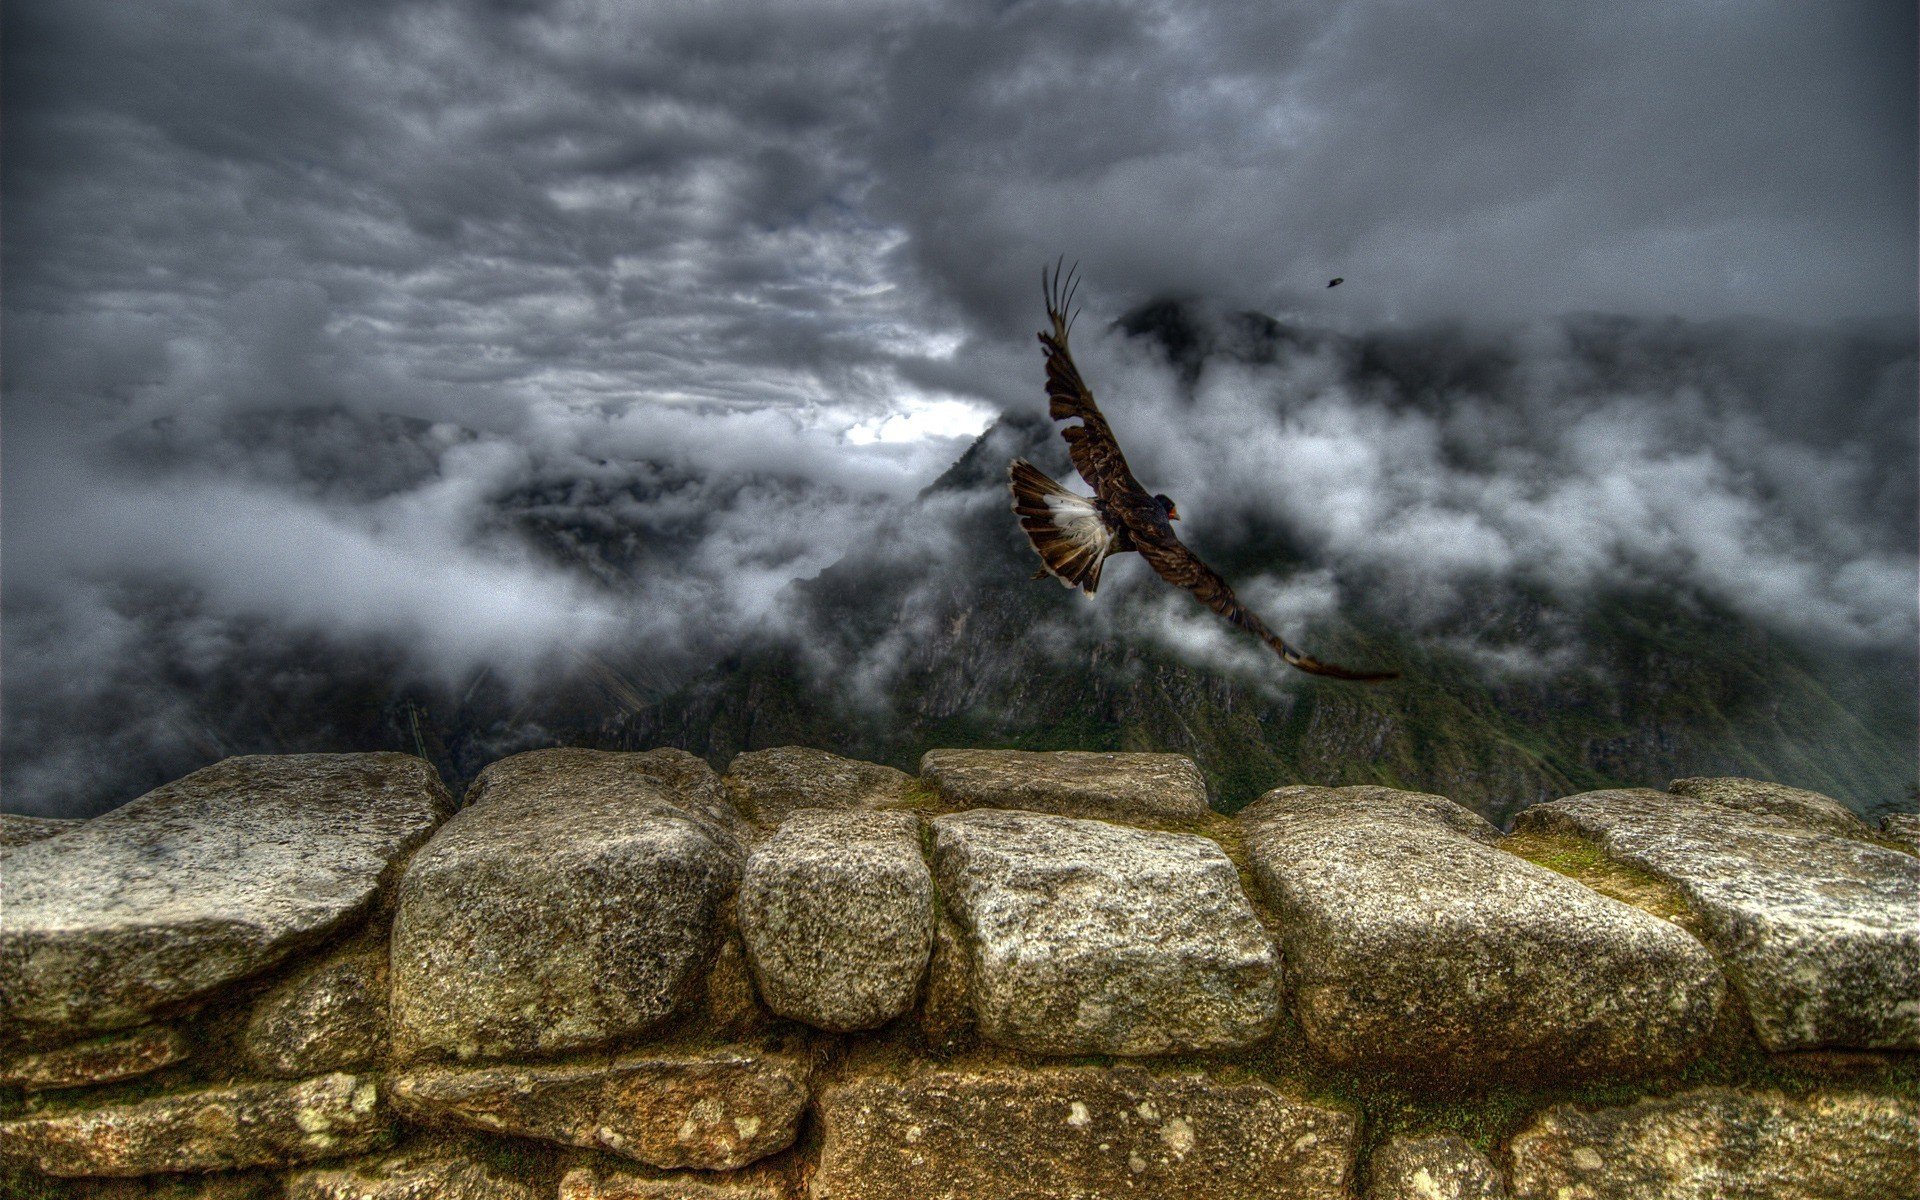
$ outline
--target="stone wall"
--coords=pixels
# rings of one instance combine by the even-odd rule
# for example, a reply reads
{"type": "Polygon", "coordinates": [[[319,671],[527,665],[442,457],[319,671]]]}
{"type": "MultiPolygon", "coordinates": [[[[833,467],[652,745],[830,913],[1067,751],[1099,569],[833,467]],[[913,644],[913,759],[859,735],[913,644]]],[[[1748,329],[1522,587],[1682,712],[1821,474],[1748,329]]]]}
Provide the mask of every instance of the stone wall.
{"type": "Polygon", "coordinates": [[[0,819],[0,1193],[9,1196],[775,1200],[1097,1197],[1898,1197],[1920,1195],[1920,870],[1910,818],[1872,830],[1827,797],[1745,779],[1682,779],[1666,791],[1599,791],[1531,807],[1508,835],[1444,798],[1377,788],[1280,787],[1232,819],[1212,812],[1193,763],[1173,755],[931,751],[919,776],[788,747],[741,755],[724,778],[684,752],[534,751],[492,765],[457,809],[426,762],[398,754],[232,758],[86,823],[0,819]]]}

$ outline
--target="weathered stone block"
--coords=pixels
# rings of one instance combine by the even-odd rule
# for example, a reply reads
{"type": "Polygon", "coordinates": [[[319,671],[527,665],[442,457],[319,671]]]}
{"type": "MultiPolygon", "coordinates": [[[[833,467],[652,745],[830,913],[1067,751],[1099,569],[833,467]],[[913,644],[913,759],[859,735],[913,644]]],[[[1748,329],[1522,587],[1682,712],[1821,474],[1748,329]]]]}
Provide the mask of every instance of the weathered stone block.
{"type": "Polygon", "coordinates": [[[104,1030],[142,1023],[149,1014],[271,967],[365,911],[392,867],[426,839],[451,806],[431,765],[410,755],[361,754],[231,757],[58,836],[4,851],[0,895],[7,919],[0,927],[0,1017],[43,1029],[104,1030]]]}
{"type": "Polygon", "coordinates": [[[476,1157],[435,1149],[415,1150],[333,1166],[292,1172],[286,1179],[285,1200],[544,1200],[534,1185],[476,1157]]]}
{"type": "Polygon", "coordinates": [[[1272,791],[1240,814],[1255,872],[1278,910],[1296,1013],[1314,1052],[1338,1064],[1466,1080],[1524,1080],[1656,1071],[1675,1067],[1697,1054],[1710,1032],[1725,986],[1706,949],[1682,929],[1485,844],[1484,821],[1440,798],[1375,787],[1290,787],[1272,791]]]}
{"type": "Polygon", "coordinates": [[[84,822],[77,820],[35,817],[9,813],[0,813],[0,848],[9,848],[29,844],[79,828],[84,822]]]}
{"type": "Polygon", "coordinates": [[[1459,1135],[1445,1134],[1413,1137],[1396,1137],[1373,1152],[1368,1169],[1367,1200],[1507,1200],[1508,1193],[1494,1165],[1459,1135]]]}
{"type": "Polygon", "coordinates": [[[763,1001],[777,1014],[835,1032],[874,1028],[910,1011],[930,956],[935,910],[932,878],[920,851],[921,819],[912,813],[796,811],[772,837],[755,848],[746,864],[737,907],[743,941],[763,1001]]]}
{"type": "Polygon", "coordinates": [[[32,1163],[49,1176],[122,1177],[169,1173],[225,1171],[258,1166],[287,1166],[370,1151],[387,1143],[391,1129],[376,1083],[369,1078],[335,1074],[296,1083],[245,1084],[0,1123],[0,1154],[32,1163]]]}
{"type": "Polygon", "coordinates": [[[720,936],[718,913],[738,877],[741,847],[727,825],[705,815],[718,789],[678,757],[548,749],[519,755],[487,767],[470,793],[470,802],[414,860],[402,883],[392,937],[392,1034],[395,1054],[404,1060],[432,1054],[468,1059],[592,1046],[644,1030],[677,1012],[720,936]]]}
{"type": "Polygon", "coordinates": [[[1895,842],[1910,853],[1920,855],[1920,813],[1894,813],[1883,816],[1879,829],[1882,838],[1895,842]]]}
{"type": "Polygon", "coordinates": [[[997,808],[1125,820],[1131,818],[1180,818],[1206,815],[1209,811],[1205,778],[1191,758],[1178,754],[938,749],[926,752],[920,764],[921,777],[950,805],[965,808],[997,808]]]}
{"type": "Polygon", "coordinates": [[[662,1168],[733,1169],[792,1145],[809,1093],[811,1060],[807,1055],[736,1048],[695,1054],[634,1056],[606,1063],[421,1071],[400,1076],[392,1082],[393,1103],[408,1119],[598,1149],[662,1168]]]}
{"type": "Polygon", "coordinates": [[[886,766],[849,759],[820,750],[793,746],[741,753],[730,764],[725,781],[728,796],[741,813],[763,826],[777,826],[797,811],[809,809],[871,809],[903,800],[912,781],[905,772],[886,766]]]}
{"type": "Polygon", "coordinates": [[[104,1084],[142,1076],[184,1060],[191,1051],[177,1030],[160,1026],[148,1026],[50,1050],[19,1053],[0,1066],[0,1085],[13,1086],[33,1091],[104,1084]]]}
{"type": "Polygon", "coordinates": [[[1860,1095],[1815,1095],[1799,1101],[1774,1093],[1745,1093],[1715,1088],[1593,1112],[1567,1105],[1549,1109],[1510,1142],[1510,1177],[1514,1200],[1624,1200],[1641,1197],[1681,1200],[1858,1200],[1920,1196],[1920,1108],[1912,1100],[1860,1095]]]}
{"type": "Polygon", "coordinates": [[[1745,818],[1765,823],[1774,821],[1790,827],[1855,838],[1870,837],[1871,830],[1861,818],[1841,803],[1822,794],[1775,783],[1737,777],[1693,777],[1671,781],[1667,792],[1692,799],[1711,807],[1733,811],[1745,818]]]}
{"type": "Polygon", "coordinates": [[[1202,837],[1137,830],[1085,819],[978,809],[933,821],[940,886],[969,948],[972,994],[980,1033],[991,1041],[1043,1053],[1147,1055],[1248,1047],[1268,1035],[1279,1012],[1277,954],[1241,889],[1236,869],[1218,845],[1202,837]]]}
{"type": "Polygon", "coordinates": [[[1224,1084],[1199,1075],[1157,1077],[1137,1068],[998,1069],[931,1071],[904,1078],[860,1078],[824,1089],[818,1104],[822,1141],[811,1193],[813,1200],[967,1200],[992,1196],[1039,1200],[1105,1196],[1289,1200],[1346,1200],[1357,1151],[1357,1118],[1345,1112],[1307,1104],[1260,1083],[1224,1084]]]}
{"type": "Polygon", "coordinates": [[[256,1002],[241,1037],[240,1048],[247,1061],[263,1075],[291,1078],[370,1065],[383,1055],[387,1044],[388,955],[385,943],[352,947],[309,963],[272,988],[256,1002]]]}
{"type": "Polygon", "coordinates": [[[752,1168],[723,1174],[677,1173],[670,1175],[647,1175],[595,1166],[572,1169],[561,1180],[558,1200],[794,1200],[798,1193],[784,1174],[752,1168]]]}
{"type": "Polygon", "coordinates": [[[1728,787],[1711,802],[1644,789],[1589,792],[1529,808],[1519,815],[1515,828],[1584,837],[1598,844],[1611,857],[1656,875],[1678,889],[1696,915],[1701,934],[1739,988],[1761,1042],[1775,1050],[1833,1047],[1920,1049],[1920,859],[1858,838],[1826,832],[1832,820],[1801,821],[1793,807],[1767,795],[1748,813],[1733,802],[1743,791],[1728,787]]]}

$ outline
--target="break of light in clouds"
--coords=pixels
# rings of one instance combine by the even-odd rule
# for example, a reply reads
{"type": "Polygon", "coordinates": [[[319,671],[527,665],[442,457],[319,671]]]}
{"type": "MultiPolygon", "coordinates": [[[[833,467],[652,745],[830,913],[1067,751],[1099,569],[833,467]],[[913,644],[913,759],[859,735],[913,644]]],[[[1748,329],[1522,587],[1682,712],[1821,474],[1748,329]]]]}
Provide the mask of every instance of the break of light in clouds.
{"type": "MultiPolygon", "coordinates": [[[[89,740],[132,758],[223,749],[194,691],[216,663],[300,653],[301,638],[387,647],[396,668],[454,681],[487,670],[531,687],[585,654],[640,641],[695,657],[787,621],[784,589],[863,547],[1000,412],[1038,407],[1037,268],[1060,252],[1083,263],[1086,364],[1136,454],[1217,538],[1238,518],[1275,523],[1322,561],[1312,574],[1247,584],[1294,618],[1338,609],[1357,574],[1391,580],[1416,624],[1453,605],[1465,580],[1503,573],[1570,590],[1622,571],[1683,580],[1778,626],[1863,645],[1912,642],[1912,351],[1865,370],[1817,331],[1868,327],[1910,346],[1916,313],[1914,15],[1909,4],[1661,3],[1531,9],[1505,4],[782,4],[27,2],[8,6],[4,34],[4,625],[9,792],[84,794],[89,740]],[[1190,391],[1102,329],[1120,311],[1168,295],[1356,335],[1454,324],[1519,364],[1524,385],[1407,409],[1322,353],[1206,374],[1190,391]],[[1582,312],[1681,320],[1710,354],[1614,381],[1558,342],[1557,319],[1582,312]]],[[[1108,614],[1206,663],[1237,654],[1183,611],[1108,614]]]]}

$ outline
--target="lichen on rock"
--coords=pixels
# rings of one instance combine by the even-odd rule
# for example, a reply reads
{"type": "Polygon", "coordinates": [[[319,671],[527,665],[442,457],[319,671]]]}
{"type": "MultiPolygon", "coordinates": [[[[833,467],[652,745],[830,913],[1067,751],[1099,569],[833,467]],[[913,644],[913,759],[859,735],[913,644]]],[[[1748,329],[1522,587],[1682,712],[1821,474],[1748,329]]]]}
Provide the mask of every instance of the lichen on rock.
{"type": "Polygon", "coordinates": [[[814,1200],[970,1200],[975,1197],[1064,1197],[1129,1196],[1147,1198],[1346,1200],[1357,1152],[1358,1120],[1347,1112],[1302,1101],[1260,1082],[1226,1083],[1198,1074],[1156,1076],[1138,1068],[1068,1068],[945,1070],[851,1079],[825,1089],[818,1104],[822,1140],[811,1194],[814,1200]]]}
{"type": "Polygon", "coordinates": [[[1513,1200],[1613,1200],[1620,1197],[1657,1196],[1667,1200],[1718,1200],[1735,1197],[1757,1200],[1862,1200],[1920,1195],[1920,1106],[1907,1099],[1827,1093],[1794,1100],[1775,1092],[1748,1093],[1721,1088],[1709,1088],[1619,1107],[1593,1110],[1556,1105],[1513,1138],[1509,1151],[1513,1200]]]}
{"type": "Polygon", "coordinates": [[[1531,807],[1520,814],[1515,828],[1588,838],[1610,856],[1668,881],[1685,896],[1702,936],[1739,988],[1759,1039],[1772,1051],[1832,1047],[1920,1049],[1920,860],[1865,839],[1831,832],[1839,820],[1792,789],[1756,790],[1750,781],[1734,780],[1710,789],[1704,781],[1682,781],[1710,799],[1637,789],[1590,792],[1531,807]]]}
{"type": "Polygon", "coordinates": [[[366,1152],[386,1144],[392,1129],[378,1084],[372,1078],[339,1073],[293,1083],[252,1083],[167,1095],[131,1104],[111,1105],[0,1123],[0,1154],[32,1162],[39,1170],[53,1176],[122,1177],[167,1173],[224,1171],[261,1166],[286,1166],[366,1152]]]}
{"type": "Polygon", "coordinates": [[[150,1015],[267,969],[368,910],[393,867],[428,837],[452,806],[431,765],[409,755],[381,753],[230,757],[65,833],[5,851],[0,888],[7,919],[0,926],[0,1018],[42,1030],[101,1031],[144,1023],[150,1015]]]}
{"type": "Polygon", "coordinates": [[[1497,835],[1484,821],[1443,798],[1376,787],[1275,789],[1239,815],[1259,881],[1278,911],[1296,1013],[1312,1050],[1337,1065],[1454,1080],[1523,1082],[1655,1073],[1680,1066],[1703,1050],[1725,990],[1721,974],[1704,948],[1684,930],[1488,845],[1497,835]]]}
{"type": "Polygon", "coordinates": [[[920,763],[921,777],[948,806],[956,808],[997,808],[1122,820],[1202,817],[1210,812],[1205,778],[1192,759],[1184,755],[1157,753],[938,749],[927,751],[920,763]]]}
{"type": "Polygon", "coordinates": [[[810,1093],[811,1057],[802,1052],[723,1047],[682,1053],[646,1053],[589,1063],[422,1070],[397,1076],[392,1082],[394,1104],[408,1119],[595,1149],[662,1168],[695,1167],[715,1171],[736,1168],[791,1146],[810,1093]]]}
{"type": "Polygon", "coordinates": [[[853,810],[873,809],[905,800],[912,778],[896,768],[850,759],[819,750],[794,745],[741,753],[732,760],[724,782],[728,795],[738,810],[755,822],[768,827],[778,826],[794,813],[808,809],[853,810]]]}
{"type": "Polygon", "coordinates": [[[1242,891],[1236,869],[1218,845],[1208,839],[1037,813],[977,809],[934,820],[936,867],[943,893],[966,939],[974,1007],[981,1036],[1004,1045],[1047,1054],[1153,1055],[1250,1047],[1269,1035],[1279,1012],[1279,965],[1275,949],[1242,891]]]}
{"type": "Polygon", "coordinates": [[[396,1057],[494,1058],[589,1047],[644,1031],[684,1008],[693,983],[718,946],[721,906],[737,881],[743,847],[726,823],[710,815],[719,785],[676,757],[577,750],[545,750],[518,755],[490,766],[475,783],[468,804],[414,860],[402,882],[392,937],[392,1036],[396,1057]]]}
{"type": "Polygon", "coordinates": [[[913,813],[810,810],[793,813],[772,837],[755,848],[747,861],[737,906],[741,931],[761,997],[773,1012],[826,1030],[845,1032],[876,1027],[908,1013],[918,992],[931,949],[935,909],[933,881],[921,853],[921,820],[913,813]]]}

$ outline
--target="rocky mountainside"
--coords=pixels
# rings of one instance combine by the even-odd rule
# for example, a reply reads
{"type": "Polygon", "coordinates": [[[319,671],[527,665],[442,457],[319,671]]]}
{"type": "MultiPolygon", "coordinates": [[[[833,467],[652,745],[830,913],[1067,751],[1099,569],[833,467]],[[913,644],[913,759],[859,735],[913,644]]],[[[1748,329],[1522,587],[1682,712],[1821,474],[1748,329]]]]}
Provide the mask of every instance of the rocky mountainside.
{"type": "MultiPolygon", "coordinates": [[[[1872,815],[1912,804],[1916,754],[1915,664],[1795,642],[1693,594],[1626,588],[1570,606],[1538,591],[1489,588],[1484,605],[1456,628],[1417,636],[1397,630],[1391,613],[1366,610],[1292,634],[1323,657],[1401,670],[1402,680],[1369,687],[1294,675],[1276,661],[1249,672],[1202,667],[1146,639],[1111,636],[1083,618],[1093,602],[1030,576],[1036,562],[1005,509],[1004,464],[1019,455],[1068,474],[1051,427],[1037,417],[998,423],[898,521],[904,527],[945,522],[954,536],[933,546],[883,531],[872,548],[797,586],[816,644],[750,647],[598,734],[597,745],[680,745],[723,765],[737,751],[802,742],[906,768],[930,745],[1000,744],[1037,749],[1159,750],[1193,755],[1225,812],[1281,782],[1373,783],[1446,793],[1500,824],[1526,803],[1583,788],[1660,784],[1677,776],[1734,772],[1813,785],[1872,815]],[[1459,644],[1529,656],[1546,625],[1573,629],[1584,656],[1560,666],[1502,675],[1459,644]],[[883,646],[889,674],[877,686],[841,666],[868,661],[883,646]],[[919,582],[930,575],[952,582],[932,595],[919,582]]],[[[1288,559],[1257,529],[1214,561],[1229,577],[1288,559]]]]}

